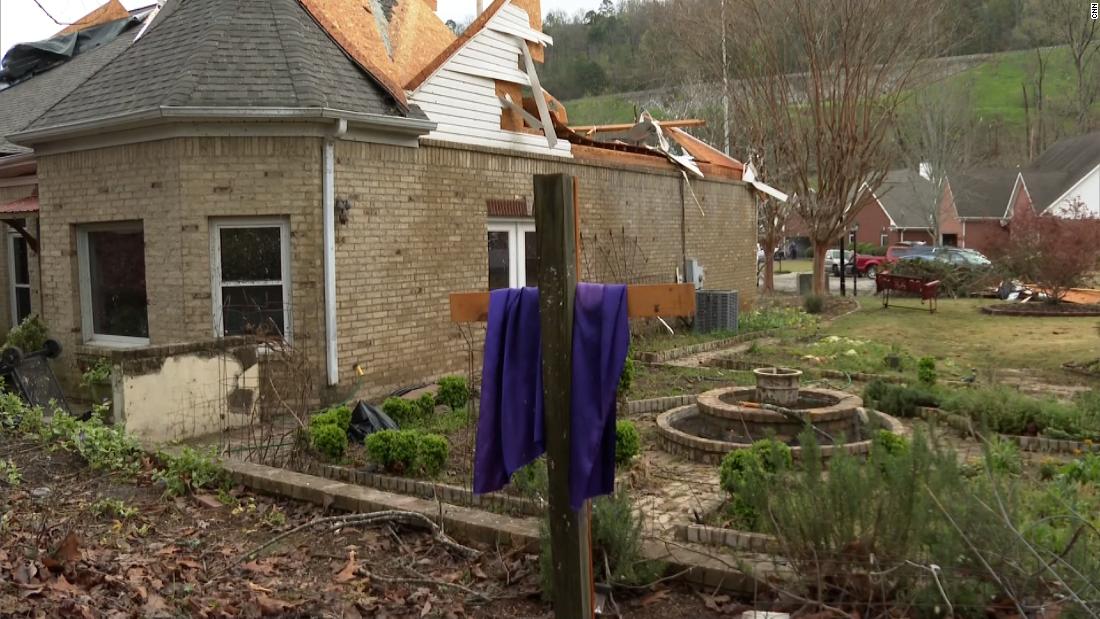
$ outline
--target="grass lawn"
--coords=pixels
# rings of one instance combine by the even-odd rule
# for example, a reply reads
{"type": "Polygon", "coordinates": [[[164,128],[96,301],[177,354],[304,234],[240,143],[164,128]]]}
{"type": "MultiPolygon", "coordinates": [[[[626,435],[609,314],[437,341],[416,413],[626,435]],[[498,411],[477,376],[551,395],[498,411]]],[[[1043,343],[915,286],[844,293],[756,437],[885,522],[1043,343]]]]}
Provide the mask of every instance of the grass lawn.
{"type": "Polygon", "coordinates": [[[775,266],[777,274],[788,273],[805,273],[812,272],[813,267],[811,259],[796,259],[794,260],[783,260],[782,262],[776,261],[775,266]]]}
{"type": "MultiPolygon", "coordinates": [[[[863,299],[861,311],[838,319],[824,330],[827,334],[875,341],[887,345],[896,344],[914,356],[932,356],[942,360],[948,360],[961,369],[1012,368],[1061,373],[1060,364],[1069,361],[1084,361],[1096,357],[1100,344],[1099,321],[1094,318],[1041,318],[992,316],[981,313],[978,308],[996,302],[988,299],[941,300],[936,314],[899,308],[881,309],[877,299],[863,299]]],[[[902,299],[897,303],[909,306],[919,306],[919,300],[902,299]]]]}

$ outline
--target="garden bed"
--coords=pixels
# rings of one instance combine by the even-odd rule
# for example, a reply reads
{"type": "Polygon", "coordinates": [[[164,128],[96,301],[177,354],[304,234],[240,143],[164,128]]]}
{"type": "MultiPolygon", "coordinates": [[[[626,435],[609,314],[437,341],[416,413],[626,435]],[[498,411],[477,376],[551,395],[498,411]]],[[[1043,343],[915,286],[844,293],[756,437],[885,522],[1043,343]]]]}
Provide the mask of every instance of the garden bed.
{"type": "Polygon", "coordinates": [[[1100,316],[1100,305],[1095,304],[1047,303],[1005,303],[980,307],[981,311],[987,314],[1001,316],[1037,317],[1093,317],[1100,316]]]}

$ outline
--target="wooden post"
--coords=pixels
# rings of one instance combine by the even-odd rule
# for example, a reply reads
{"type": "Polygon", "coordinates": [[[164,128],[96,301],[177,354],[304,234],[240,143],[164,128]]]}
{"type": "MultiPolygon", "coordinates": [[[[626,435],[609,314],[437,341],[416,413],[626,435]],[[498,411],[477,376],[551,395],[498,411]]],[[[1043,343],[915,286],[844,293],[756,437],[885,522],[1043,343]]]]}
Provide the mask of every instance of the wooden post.
{"type": "Polygon", "coordinates": [[[569,484],[572,348],[574,297],[577,278],[573,177],[561,174],[534,176],[534,208],[539,266],[540,318],[542,337],[542,373],[546,431],[545,435],[549,483],[549,518],[553,565],[553,598],[555,619],[590,619],[593,615],[592,573],[588,505],[576,512],[570,508],[569,484]]]}

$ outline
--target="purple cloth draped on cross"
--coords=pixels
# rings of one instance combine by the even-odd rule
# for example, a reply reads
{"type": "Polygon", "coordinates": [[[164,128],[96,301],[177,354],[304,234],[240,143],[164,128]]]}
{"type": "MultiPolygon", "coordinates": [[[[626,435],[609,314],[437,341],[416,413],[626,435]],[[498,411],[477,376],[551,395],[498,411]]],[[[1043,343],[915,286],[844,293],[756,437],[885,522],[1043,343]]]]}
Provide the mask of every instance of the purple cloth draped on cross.
{"type": "MultiPolygon", "coordinates": [[[[483,365],[481,400],[474,461],[474,493],[487,493],[504,487],[513,473],[545,452],[541,365],[541,343],[537,288],[495,290],[491,293],[483,365]]],[[[573,357],[571,410],[570,499],[572,509],[579,509],[586,499],[614,491],[615,412],[617,390],[630,342],[625,286],[579,283],[576,288],[572,346],[573,357]]]]}

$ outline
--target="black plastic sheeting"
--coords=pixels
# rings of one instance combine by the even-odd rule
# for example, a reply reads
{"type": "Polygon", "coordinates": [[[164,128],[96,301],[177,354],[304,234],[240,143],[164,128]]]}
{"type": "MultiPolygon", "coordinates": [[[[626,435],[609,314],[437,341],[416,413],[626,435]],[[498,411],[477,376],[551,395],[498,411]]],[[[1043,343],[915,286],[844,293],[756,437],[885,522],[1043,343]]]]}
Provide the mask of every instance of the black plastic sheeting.
{"type": "Polygon", "coordinates": [[[384,430],[395,430],[399,427],[388,415],[369,404],[359,401],[352,412],[352,416],[348,431],[348,439],[361,444],[369,434],[384,430]]]}
{"type": "Polygon", "coordinates": [[[69,34],[57,36],[41,41],[17,44],[9,50],[0,63],[0,81],[12,83],[28,78],[47,70],[80,54],[92,50],[113,40],[141,20],[134,17],[129,17],[85,29],[69,34]]]}

